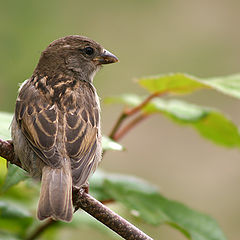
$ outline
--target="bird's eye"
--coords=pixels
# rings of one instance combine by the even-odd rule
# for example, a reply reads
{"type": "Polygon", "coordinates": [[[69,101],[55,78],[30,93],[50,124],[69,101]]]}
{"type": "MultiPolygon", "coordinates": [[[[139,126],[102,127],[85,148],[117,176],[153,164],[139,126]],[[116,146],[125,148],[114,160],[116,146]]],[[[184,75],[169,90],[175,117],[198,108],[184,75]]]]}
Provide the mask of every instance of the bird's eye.
{"type": "Polygon", "coordinates": [[[94,49],[91,47],[87,47],[83,49],[86,54],[88,55],[92,55],[94,53],[94,49]]]}

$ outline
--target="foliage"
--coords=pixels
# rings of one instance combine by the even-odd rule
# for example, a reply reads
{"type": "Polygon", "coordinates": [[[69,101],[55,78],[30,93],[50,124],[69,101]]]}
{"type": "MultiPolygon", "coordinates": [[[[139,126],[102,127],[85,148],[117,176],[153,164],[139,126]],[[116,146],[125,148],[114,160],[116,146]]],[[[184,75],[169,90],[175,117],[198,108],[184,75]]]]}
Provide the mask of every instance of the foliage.
{"type": "MultiPolygon", "coordinates": [[[[197,130],[202,136],[215,143],[228,147],[240,147],[240,136],[239,131],[237,127],[232,121],[217,110],[188,103],[182,100],[171,99],[169,100],[158,99],[154,99],[145,106],[140,110],[145,114],[149,115],[150,114],[159,113],[169,118],[175,122],[186,126],[190,126],[197,130]]],[[[123,103],[129,106],[135,107],[139,105],[147,97],[143,97],[131,94],[123,94],[125,95],[110,97],[105,99],[105,103],[123,103]]]]}
{"type": "MultiPolygon", "coordinates": [[[[103,137],[103,146],[104,150],[125,150],[117,141],[120,135],[122,136],[132,127],[142,119],[153,114],[160,114],[183,126],[189,126],[196,130],[200,135],[216,144],[231,148],[240,148],[240,135],[237,127],[231,120],[218,110],[193,104],[177,99],[170,98],[164,99],[162,97],[167,95],[172,96],[193,93],[194,91],[207,88],[215,90],[233,97],[240,98],[240,75],[236,75],[209,79],[202,79],[185,74],[177,73],[139,79],[138,83],[148,91],[150,95],[146,96],[140,96],[133,94],[124,94],[120,96],[115,96],[104,99],[106,103],[117,104],[123,104],[129,108],[124,110],[109,137],[103,137]],[[125,119],[131,116],[133,120],[130,124],[123,126],[125,119]]],[[[133,214],[135,219],[153,225],[167,224],[183,233],[187,239],[200,240],[224,240],[225,236],[214,219],[202,213],[196,211],[179,202],[168,199],[160,193],[157,187],[145,181],[132,176],[123,175],[108,173],[98,170],[93,176],[90,181],[90,193],[98,199],[104,202],[110,201],[124,205],[133,214]]],[[[32,181],[24,171],[15,166],[10,165],[7,172],[2,168],[6,161],[0,158],[1,167],[0,176],[1,184],[0,191],[1,195],[0,208],[0,239],[20,239],[25,237],[32,231],[37,228],[40,224],[35,218],[36,201],[39,193],[39,184],[32,181]]],[[[66,227],[88,225],[92,224],[88,217],[80,213],[75,215],[73,222],[69,224],[64,223],[60,223],[50,230],[53,232],[62,226],[66,227]]],[[[0,121],[1,125],[0,134],[0,138],[6,139],[10,138],[8,126],[10,125],[12,114],[4,113],[0,113],[0,121]]],[[[101,224],[96,223],[100,229],[101,224]]]]}

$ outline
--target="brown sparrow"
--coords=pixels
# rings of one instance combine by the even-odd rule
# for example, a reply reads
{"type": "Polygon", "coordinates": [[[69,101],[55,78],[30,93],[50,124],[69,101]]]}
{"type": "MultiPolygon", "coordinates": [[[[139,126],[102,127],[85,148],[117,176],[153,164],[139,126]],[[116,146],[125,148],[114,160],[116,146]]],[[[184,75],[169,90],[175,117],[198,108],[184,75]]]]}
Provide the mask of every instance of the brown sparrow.
{"type": "Polygon", "coordinates": [[[95,89],[92,84],[94,76],[103,64],[116,63],[118,59],[96,42],[86,37],[75,35],[61,38],[51,43],[42,53],[38,64],[31,77],[21,85],[16,103],[15,114],[13,119],[11,131],[16,157],[20,160],[22,167],[34,177],[40,178],[42,182],[37,214],[40,220],[51,217],[55,220],[71,221],[73,213],[72,198],[72,187],[80,188],[84,187],[91,173],[96,169],[97,165],[101,158],[101,151],[100,111],[99,100],[95,89]]]}

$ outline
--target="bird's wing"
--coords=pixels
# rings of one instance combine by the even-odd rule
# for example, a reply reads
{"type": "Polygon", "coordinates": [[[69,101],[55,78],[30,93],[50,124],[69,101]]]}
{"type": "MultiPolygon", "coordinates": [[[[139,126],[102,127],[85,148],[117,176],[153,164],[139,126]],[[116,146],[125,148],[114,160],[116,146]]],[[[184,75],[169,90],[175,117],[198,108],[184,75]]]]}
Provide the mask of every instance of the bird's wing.
{"type": "Polygon", "coordinates": [[[59,108],[55,105],[51,105],[46,102],[45,98],[40,96],[34,89],[28,89],[28,91],[21,90],[16,104],[15,115],[17,123],[33,150],[48,166],[57,167],[61,166],[61,161],[64,156],[70,158],[71,160],[73,184],[77,186],[82,186],[87,180],[90,174],[94,169],[98,160],[100,159],[101,143],[101,137],[99,127],[99,110],[94,91],[91,87],[82,86],[82,89],[77,93],[72,93],[65,97],[62,102],[63,108],[60,112],[59,108]],[[58,149],[60,145],[63,149],[58,149]],[[65,144],[58,144],[61,142],[65,144]]]}
{"type": "Polygon", "coordinates": [[[21,89],[19,96],[16,103],[15,113],[15,117],[18,125],[33,151],[48,165],[53,167],[57,167],[61,166],[61,161],[62,157],[57,148],[56,143],[58,129],[59,123],[58,125],[59,116],[58,112],[55,106],[47,103],[46,99],[39,94],[35,89],[27,86],[29,84],[25,84],[24,89],[21,89]]]}
{"type": "Polygon", "coordinates": [[[74,111],[65,113],[64,117],[65,141],[65,146],[67,154],[71,159],[72,169],[73,184],[80,187],[86,182],[90,174],[95,168],[98,161],[100,157],[101,146],[101,139],[99,127],[99,109],[94,91],[92,89],[83,87],[81,92],[76,96],[76,100],[77,106],[74,111]]]}

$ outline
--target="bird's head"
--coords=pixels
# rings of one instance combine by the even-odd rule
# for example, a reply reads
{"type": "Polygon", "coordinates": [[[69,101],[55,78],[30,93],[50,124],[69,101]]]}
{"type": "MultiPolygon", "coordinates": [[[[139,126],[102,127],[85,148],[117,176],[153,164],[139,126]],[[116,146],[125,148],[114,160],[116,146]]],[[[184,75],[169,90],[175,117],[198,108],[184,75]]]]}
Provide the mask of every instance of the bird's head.
{"type": "Polygon", "coordinates": [[[117,57],[108,51],[104,49],[101,45],[94,41],[86,37],[75,35],[67,36],[54,41],[43,51],[38,64],[35,70],[35,73],[40,74],[44,74],[49,76],[53,76],[57,73],[73,73],[79,77],[80,79],[92,82],[92,80],[96,72],[100,69],[101,65],[106,64],[114,63],[118,61],[117,57]]]}

